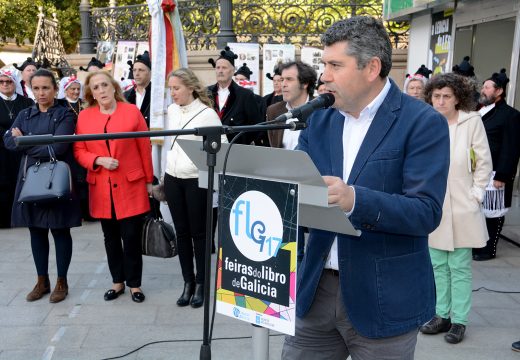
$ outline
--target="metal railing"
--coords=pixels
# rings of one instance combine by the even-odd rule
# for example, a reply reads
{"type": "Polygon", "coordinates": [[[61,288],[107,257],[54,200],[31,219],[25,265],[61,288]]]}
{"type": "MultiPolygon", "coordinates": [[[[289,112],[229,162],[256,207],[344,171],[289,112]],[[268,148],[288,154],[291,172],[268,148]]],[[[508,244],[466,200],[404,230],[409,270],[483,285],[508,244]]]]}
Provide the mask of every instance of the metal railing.
{"type": "MultiPolygon", "coordinates": [[[[257,1],[233,0],[233,28],[238,42],[275,43],[290,43],[299,48],[303,46],[320,46],[320,35],[336,21],[355,15],[370,15],[382,18],[382,6],[356,4],[352,2],[333,2],[329,0],[287,0],[280,2],[276,0],[257,1]]],[[[93,42],[126,40],[143,41],[148,40],[149,30],[149,14],[147,5],[132,5],[118,7],[94,8],[91,12],[91,32],[93,42]]],[[[214,0],[179,0],[179,11],[188,50],[216,49],[220,20],[219,2],[214,0]]],[[[394,48],[406,48],[408,41],[408,23],[386,22],[394,48]]]]}

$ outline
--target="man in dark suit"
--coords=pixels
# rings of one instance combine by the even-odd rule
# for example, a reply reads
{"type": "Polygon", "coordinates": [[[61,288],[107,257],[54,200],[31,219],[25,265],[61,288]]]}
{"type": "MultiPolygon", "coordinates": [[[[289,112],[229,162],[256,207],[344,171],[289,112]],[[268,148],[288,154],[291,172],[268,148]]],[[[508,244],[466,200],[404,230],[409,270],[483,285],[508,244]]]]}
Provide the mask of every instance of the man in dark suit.
{"type": "MultiPolygon", "coordinates": [[[[309,65],[300,61],[292,61],[278,65],[282,80],[282,90],[283,102],[279,102],[269,106],[267,110],[267,120],[273,120],[278,116],[304,104],[313,99],[314,90],[316,85],[317,75],[316,71],[309,65]]],[[[291,149],[292,150],[296,147],[300,131],[282,130],[268,130],[269,143],[271,147],[291,149]]],[[[305,121],[307,118],[301,118],[300,121],[305,121]]]]}
{"type": "Polygon", "coordinates": [[[266,77],[273,82],[273,92],[264,96],[264,100],[267,107],[283,100],[281,92],[282,84],[281,74],[277,64],[274,68],[273,75],[267,72],[266,77]]]}
{"type": "MultiPolygon", "coordinates": [[[[492,157],[494,175],[493,180],[493,186],[498,189],[505,188],[504,204],[506,209],[511,206],[513,188],[520,152],[520,112],[510,106],[505,102],[508,79],[503,68],[500,73],[493,73],[491,77],[484,82],[480,95],[479,102],[483,107],[479,111],[481,115],[487,135],[492,157]]],[[[495,258],[497,245],[505,218],[504,216],[492,218],[486,218],[486,222],[489,238],[485,248],[473,249],[473,259],[477,261],[483,261],[495,258]]]]}
{"type": "Polygon", "coordinates": [[[449,165],[449,133],[446,119],[427,104],[403,94],[388,76],[392,65],[390,40],[382,22],[370,17],[354,17],[334,23],[322,37],[324,70],[322,78],[327,90],[335,95],[334,109],[318,110],[307,119],[308,127],[301,132],[298,148],[308,153],[328,186],[328,203],[341,207],[355,228],[363,233],[358,237],[311,229],[303,261],[298,270],[295,337],[286,336],[282,359],[332,359],[345,360],[350,354],[353,360],[378,359],[413,359],[419,326],[435,315],[435,292],[433,272],[428,247],[428,236],[440,223],[449,165]]]}
{"type": "MultiPolygon", "coordinates": [[[[207,60],[215,68],[216,72],[217,83],[208,87],[209,94],[213,101],[215,110],[219,116],[223,125],[234,126],[253,125],[263,121],[257,107],[253,92],[241,87],[233,81],[233,76],[235,72],[235,60],[239,57],[231,51],[227,46],[220,54],[216,61],[212,59],[207,60]]],[[[244,133],[236,143],[249,145],[254,143],[255,139],[259,138],[259,134],[255,133],[244,133]]],[[[228,134],[228,140],[230,141],[238,134],[228,134]]]]}
{"type": "Polygon", "coordinates": [[[140,109],[141,113],[145,119],[147,126],[150,127],[150,107],[151,85],[151,62],[148,51],[145,51],[142,55],[138,55],[134,63],[129,62],[135,83],[135,88],[132,88],[123,94],[129,103],[134,104],[140,109]]]}

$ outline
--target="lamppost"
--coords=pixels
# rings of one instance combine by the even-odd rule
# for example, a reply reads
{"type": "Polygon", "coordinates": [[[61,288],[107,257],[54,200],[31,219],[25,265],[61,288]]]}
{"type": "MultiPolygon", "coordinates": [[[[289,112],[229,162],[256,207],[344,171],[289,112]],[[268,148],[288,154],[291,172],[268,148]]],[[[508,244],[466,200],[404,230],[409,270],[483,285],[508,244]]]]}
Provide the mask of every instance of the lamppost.
{"type": "Polygon", "coordinates": [[[233,7],[232,0],[220,0],[220,8],[221,20],[219,33],[216,35],[217,39],[217,48],[220,49],[224,48],[228,42],[236,42],[236,36],[233,30],[233,20],[232,13],[233,7]]]}
{"type": "Polygon", "coordinates": [[[79,7],[81,26],[81,30],[82,34],[81,38],[79,42],[80,48],[80,54],[90,54],[94,53],[95,44],[92,38],[91,31],[91,24],[90,19],[91,9],[90,0],[81,0],[79,7]]]}

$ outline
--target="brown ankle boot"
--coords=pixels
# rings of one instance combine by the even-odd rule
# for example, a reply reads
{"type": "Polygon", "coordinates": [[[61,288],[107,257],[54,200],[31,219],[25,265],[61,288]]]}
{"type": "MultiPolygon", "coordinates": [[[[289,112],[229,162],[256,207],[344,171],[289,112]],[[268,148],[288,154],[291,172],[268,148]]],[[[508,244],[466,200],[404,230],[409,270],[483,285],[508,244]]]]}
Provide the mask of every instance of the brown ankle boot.
{"type": "Polygon", "coordinates": [[[30,302],[41,299],[44,295],[50,293],[50,284],[48,276],[38,276],[38,280],[37,283],[31,292],[26,296],[26,300],[30,302]]]}
{"type": "Polygon", "coordinates": [[[51,303],[55,303],[60,302],[64,300],[68,294],[68,286],[66,278],[60,277],[59,278],[58,276],[56,285],[53,291],[50,296],[49,300],[51,303]]]}

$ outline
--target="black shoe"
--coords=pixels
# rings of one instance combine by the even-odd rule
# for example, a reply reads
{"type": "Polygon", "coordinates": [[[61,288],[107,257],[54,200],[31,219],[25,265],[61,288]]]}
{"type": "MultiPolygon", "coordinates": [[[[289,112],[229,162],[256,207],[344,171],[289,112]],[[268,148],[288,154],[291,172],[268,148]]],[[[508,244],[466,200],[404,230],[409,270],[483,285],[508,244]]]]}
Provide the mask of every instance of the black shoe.
{"type": "Polygon", "coordinates": [[[420,332],[424,334],[436,334],[449,331],[451,326],[451,320],[449,317],[448,319],[442,318],[436,315],[432,318],[432,319],[420,327],[420,332]]]}
{"type": "Polygon", "coordinates": [[[196,284],[195,287],[195,291],[190,303],[191,307],[196,308],[198,308],[202,306],[204,302],[204,284],[196,284]]]}
{"type": "Polygon", "coordinates": [[[473,260],[478,261],[485,261],[490,260],[495,258],[497,256],[490,255],[492,254],[488,254],[482,253],[484,254],[474,254],[473,256],[473,260]]]}
{"type": "Polygon", "coordinates": [[[131,295],[131,297],[134,302],[141,303],[145,300],[145,295],[140,291],[136,291],[134,292],[130,291],[131,295]]]}
{"type": "Polygon", "coordinates": [[[515,351],[520,352],[520,341],[516,341],[518,342],[514,342],[512,345],[512,350],[515,351]]]}
{"type": "Polygon", "coordinates": [[[106,301],[110,301],[115,299],[119,297],[119,295],[123,294],[125,290],[124,286],[123,288],[118,291],[111,289],[105,292],[104,296],[104,300],[106,301]]]}
{"type": "Polygon", "coordinates": [[[195,283],[190,282],[186,282],[184,285],[184,289],[182,294],[177,301],[177,305],[183,307],[189,305],[193,294],[194,293],[195,283]]]}
{"type": "Polygon", "coordinates": [[[465,332],[466,326],[465,326],[461,324],[453,323],[449,331],[444,337],[447,342],[453,344],[457,344],[461,342],[463,340],[465,332]]]}

